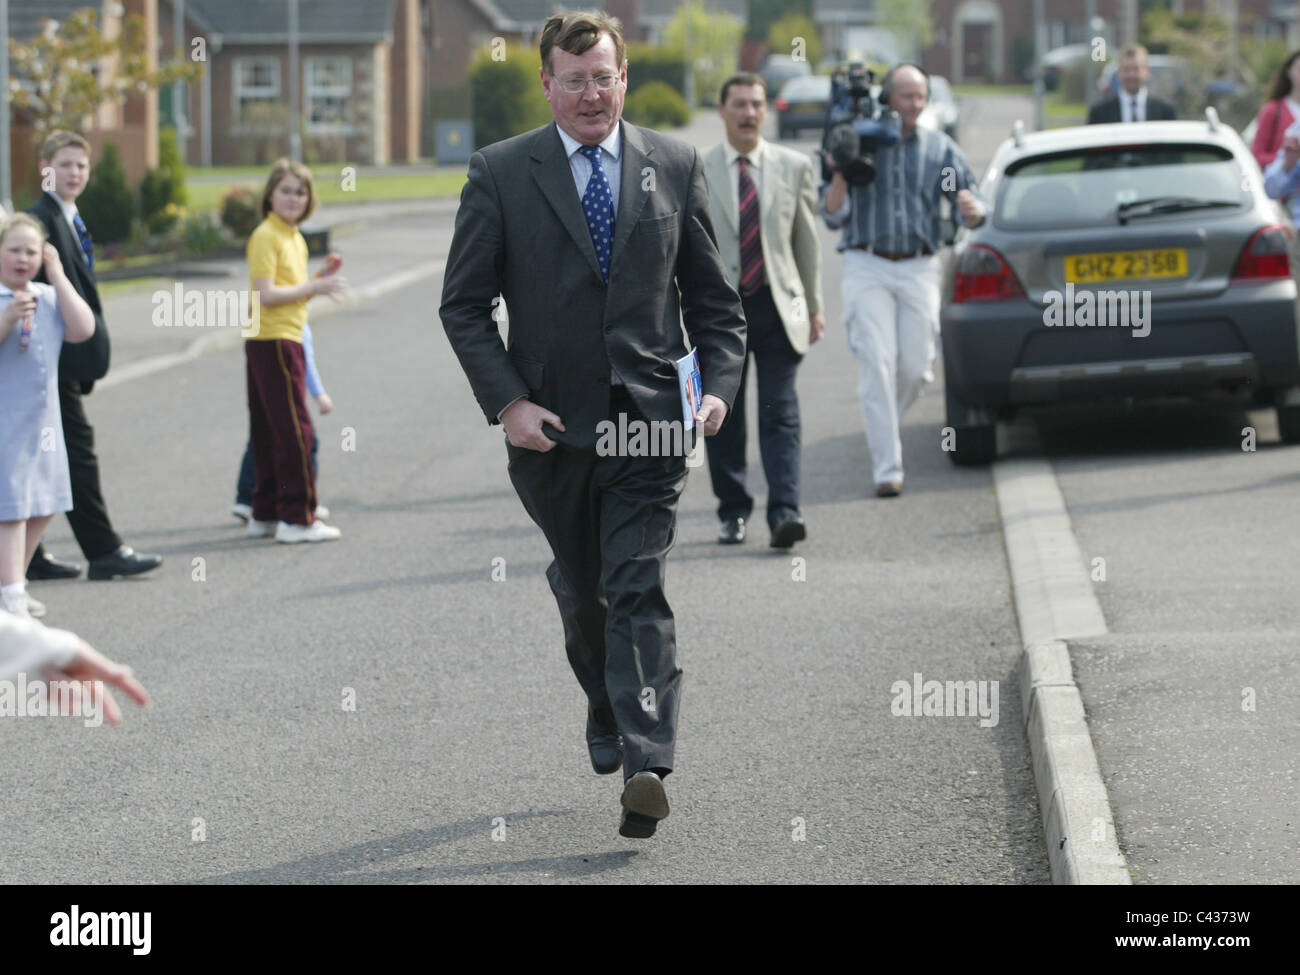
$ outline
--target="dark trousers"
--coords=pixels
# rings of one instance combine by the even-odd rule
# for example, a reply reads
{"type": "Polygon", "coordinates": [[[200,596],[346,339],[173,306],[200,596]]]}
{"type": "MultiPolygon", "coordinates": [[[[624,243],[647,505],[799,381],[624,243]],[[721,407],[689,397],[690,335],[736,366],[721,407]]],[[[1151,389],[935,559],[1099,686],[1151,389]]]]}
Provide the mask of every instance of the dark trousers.
{"type": "MultiPolygon", "coordinates": [[[[559,607],[569,662],[588,699],[590,715],[598,726],[624,735],[624,778],[649,768],[672,769],[682,671],[675,664],[675,622],[664,592],[665,561],[676,537],[676,505],[686,483],[685,457],[618,457],[558,446],[545,453],[508,446],[510,478],[526,510],[546,536],[555,557],[546,574],[559,607]]],[[[617,386],[611,397],[610,420],[626,411],[629,421],[644,419],[626,393],[617,386]]]]}
{"type": "Polygon", "coordinates": [[[317,503],[310,447],[315,434],[306,403],[304,358],[301,344],[290,340],[248,340],[244,342],[254,474],[254,487],[252,499],[253,519],[260,521],[282,521],[292,524],[312,524],[317,503]]]}
{"type": "MultiPolygon", "coordinates": [[[[112,554],[124,543],[113,529],[101,491],[98,462],[94,446],[94,431],[85,413],[80,383],[72,380],[60,380],[59,387],[62,423],[68,457],[73,507],[67,514],[68,521],[83,555],[89,560],[112,554]]],[[[38,546],[32,560],[44,558],[43,547],[38,546]]]]}
{"type": "MultiPolygon", "coordinates": [[[[237,481],[236,503],[240,504],[251,505],[255,486],[255,472],[254,468],[252,444],[251,440],[247,443],[245,453],[242,459],[237,481]]],[[[311,446],[311,458],[313,477],[319,478],[318,458],[319,438],[313,429],[313,434],[311,446]]]]}
{"type": "Polygon", "coordinates": [[[769,526],[783,513],[799,514],[801,425],[796,388],[796,371],[803,357],[793,350],[768,288],[764,288],[754,295],[741,299],[748,327],[748,350],[739,390],[730,416],[720,431],[705,441],[713,490],[718,500],[718,515],[722,521],[751,517],[754,501],[746,486],[746,421],[745,398],[751,361],[756,365],[759,403],[758,420],[760,453],[768,486],[767,515],[769,526]]]}

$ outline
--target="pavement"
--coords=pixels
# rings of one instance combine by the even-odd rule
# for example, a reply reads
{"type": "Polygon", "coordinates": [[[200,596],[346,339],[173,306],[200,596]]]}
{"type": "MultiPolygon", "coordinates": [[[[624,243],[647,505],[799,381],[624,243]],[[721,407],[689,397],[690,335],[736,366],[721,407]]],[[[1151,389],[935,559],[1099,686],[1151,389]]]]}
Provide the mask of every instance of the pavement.
{"type": "MultiPolygon", "coordinates": [[[[111,732],[70,722],[9,721],[0,816],[23,827],[0,833],[0,882],[786,882],[1077,883],[1079,860],[1061,856],[1051,798],[1074,786],[1038,759],[1056,726],[1029,715],[1040,684],[1028,679],[1026,585],[1013,581],[1004,484],[1026,464],[1056,487],[1074,566],[1091,583],[1101,625],[1058,641],[1083,717],[1067,737],[1086,740],[1103,796],[1102,835],[1122,856],[1120,871],[1140,883],[1295,883],[1296,745],[1294,615],[1285,609],[1296,565],[1286,528],[1295,449],[1277,446],[1268,415],[1178,406],[1131,414],[1042,410],[1009,428],[1007,458],[995,469],[954,469],[941,452],[942,388],[929,388],[903,423],[907,491],[895,501],[871,498],[854,363],[843,342],[834,237],[824,229],[828,333],[800,369],[808,542],[785,554],[768,551],[760,529],[746,546],[720,549],[705,470],[688,478],[668,580],[686,678],[678,769],[668,782],[674,812],[650,842],[617,838],[617,788],[591,774],[582,740],[583,702],[567,666],[544,570],[550,555],[508,485],[499,431],[485,427],[435,313],[452,218],[440,203],[350,215],[357,226],[337,244],[357,293],[347,305],[312,302],[318,359],[337,410],[320,420],[322,493],[345,537],[337,545],[286,547],[246,539],[227,511],[247,429],[237,330],[153,326],[156,288],[116,293],[107,303],[115,372],[89,399],[110,507],[127,542],[167,557],[163,569],[134,581],[35,585],[51,617],[135,668],[156,701],[111,732]],[[915,679],[998,683],[1000,719],[898,715],[896,686],[915,679]],[[1255,424],[1261,449],[1241,451],[1241,426],[1255,424]]],[[[986,98],[966,106],[962,140],[978,172],[1030,101],[986,98]]],[[[703,146],[721,137],[715,116],[700,114],[689,135],[703,146]]],[[[51,551],[70,556],[76,547],[61,519],[46,534],[51,551]]],[[[230,287],[246,288],[242,263],[228,261],[230,287]]]]}

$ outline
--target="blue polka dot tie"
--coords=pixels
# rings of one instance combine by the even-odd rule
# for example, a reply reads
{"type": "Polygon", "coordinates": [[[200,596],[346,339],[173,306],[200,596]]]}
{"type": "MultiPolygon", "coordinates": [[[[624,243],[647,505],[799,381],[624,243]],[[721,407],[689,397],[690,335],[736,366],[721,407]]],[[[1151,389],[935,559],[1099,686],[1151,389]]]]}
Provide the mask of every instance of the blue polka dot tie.
{"type": "Polygon", "coordinates": [[[614,232],[614,216],[611,188],[602,165],[602,150],[600,146],[580,146],[579,150],[591,162],[592,172],[582,200],[582,204],[603,278],[607,283],[609,275],[612,239],[614,232]]]}

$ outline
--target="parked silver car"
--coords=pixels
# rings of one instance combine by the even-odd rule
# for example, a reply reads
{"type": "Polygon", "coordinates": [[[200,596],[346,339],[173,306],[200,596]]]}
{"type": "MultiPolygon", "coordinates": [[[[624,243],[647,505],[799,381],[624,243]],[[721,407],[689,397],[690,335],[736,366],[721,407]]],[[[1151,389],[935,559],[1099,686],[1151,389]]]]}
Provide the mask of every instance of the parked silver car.
{"type": "Polygon", "coordinates": [[[981,227],[959,232],[943,286],[941,326],[947,393],[947,424],[955,429],[955,463],[988,463],[996,455],[996,421],[1023,405],[1077,399],[1232,393],[1275,405],[1283,440],[1300,441],[1300,367],[1295,306],[1297,291],[1289,265],[1290,228],[1278,204],[1265,196],[1257,167],[1246,145],[1209,109],[1206,120],[1085,126],[1014,136],[999,147],[979,186],[993,210],[981,227]]]}

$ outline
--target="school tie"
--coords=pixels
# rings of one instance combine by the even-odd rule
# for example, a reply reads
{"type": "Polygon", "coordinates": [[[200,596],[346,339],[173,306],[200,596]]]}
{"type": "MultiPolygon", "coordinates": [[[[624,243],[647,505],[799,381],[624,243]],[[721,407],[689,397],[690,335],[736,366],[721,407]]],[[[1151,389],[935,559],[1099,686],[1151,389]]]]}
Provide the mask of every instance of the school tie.
{"type": "Polygon", "coordinates": [[[740,222],[741,296],[750,296],[766,284],[766,280],[760,234],[758,195],[756,188],[748,172],[748,160],[746,156],[739,156],[738,190],[740,222]]]}
{"type": "Polygon", "coordinates": [[[600,146],[580,146],[579,151],[591,161],[592,171],[582,201],[583,208],[591,235],[603,280],[608,281],[611,255],[611,244],[614,231],[615,217],[612,204],[612,192],[602,164],[602,150],[600,146]]]}
{"type": "Polygon", "coordinates": [[[1131,106],[1130,121],[1135,122],[1141,121],[1138,115],[1138,100],[1136,96],[1131,96],[1131,106]]]}
{"type": "Polygon", "coordinates": [[[94,258],[93,243],[90,234],[79,213],[74,213],[73,224],[76,231],[89,268],[93,273],[94,265],[94,258]]]}

